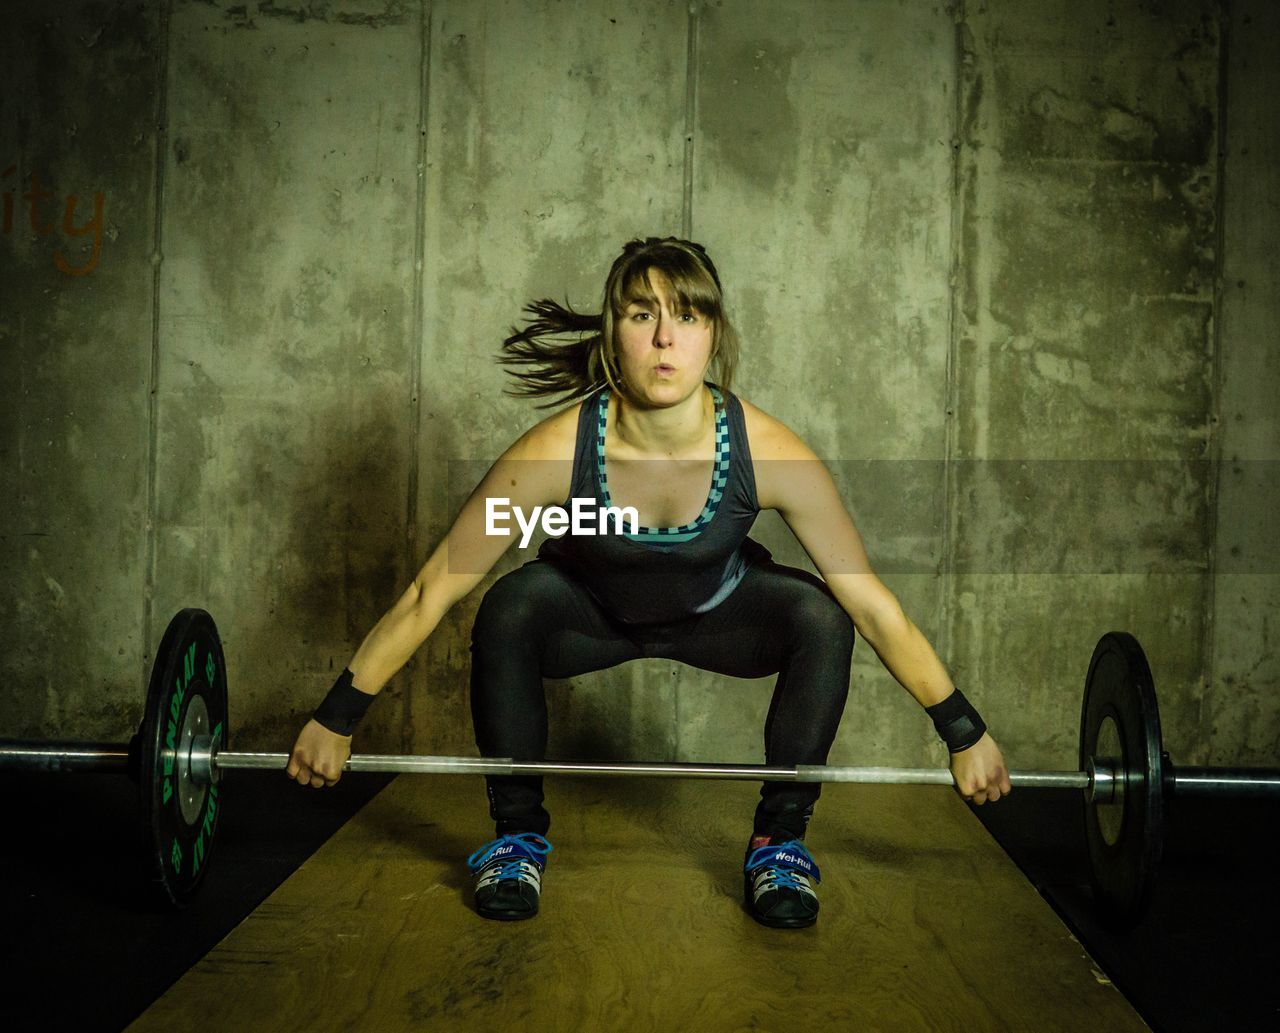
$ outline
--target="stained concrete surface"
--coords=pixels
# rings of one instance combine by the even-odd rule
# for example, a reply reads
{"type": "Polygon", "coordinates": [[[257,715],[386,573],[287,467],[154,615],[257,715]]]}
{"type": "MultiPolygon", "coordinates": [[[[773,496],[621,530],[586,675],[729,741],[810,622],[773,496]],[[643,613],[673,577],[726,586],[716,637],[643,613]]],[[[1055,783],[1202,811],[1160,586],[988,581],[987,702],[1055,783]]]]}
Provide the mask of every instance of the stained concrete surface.
{"type": "MultiPolygon", "coordinates": [[[[591,309],[616,248],[630,235],[688,232],[716,257],[745,346],[738,390],[797,429],[830,464],[888,581],[1022,768],[1073,764],[1080,681],[1094,640],[1112,626],[1133,629],[1151,651],[1171,748],[1183,762],[1274,763],[1280,731],[1273,642],[1277,578],[1270,515],[1277,499],[1275,196],[1275,7],[1261,2],[900,4],[887,1],[774,3],[348,2],[306,6],[160,0],[7,7],[0,96],[0,462],[6,488],[0,510],[0,711],[5,735],[125,738],[139,717],[145,669],[171,610],[194,602],[213,611],[226,640],[239,745],[280,746],[449,523],[448,464],[489,462],[537,414],[502,392],[505,374],[490,360],[524,300],[553,295],[591,309]],[[1137,464],[1097,499],[1118,464],[1137,464]]],[[[769,684],[745,686],[655,661],[550,686],[560,752],[755,759],[769,684]]],[[[465,647],[479,593],[461,604],[371,712],[362,749],[470,750],[465,647]]],[[[864,646],[836,759],[909,764],[941,760],[927,723],[864,646]]],[[[778,519],[762,516],[758,533],[782,559],[806,562],[778,519]]]]}

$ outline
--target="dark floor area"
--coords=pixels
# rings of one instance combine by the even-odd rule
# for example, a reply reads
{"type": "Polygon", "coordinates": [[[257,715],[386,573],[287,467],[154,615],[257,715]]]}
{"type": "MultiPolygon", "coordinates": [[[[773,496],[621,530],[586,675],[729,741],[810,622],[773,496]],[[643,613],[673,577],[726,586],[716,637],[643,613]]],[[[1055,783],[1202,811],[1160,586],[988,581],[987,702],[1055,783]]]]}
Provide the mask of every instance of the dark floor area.
{"type": "Polygon", "coordinates": [[[973,808],[989,831],[1063,919],[1099,965],[1157,1033],[1272,1033],[1280,1028],[1280,950],[1277,946],[1280,898],[1276,888],[1280,800],[1166,800],[1164,851],[1147,912],[1138,926],[1125,932],[1108,928],[1092,903],[1083,830],[1083,794],[1055,790],[1020,788],[1000,803],[973,808]]]}
{"type": "Polygon", "coordinates": [[[4,989],[0,1025],[12,1031],[118,1031],[130,1022],[253,910],[394,776],[350,773],[325,792],[306,790],[283,777],[236,771],[223,776],[224,807],[209,875],[189,909],[176,913],[164,907],[146,877],[147,859],[142,847],[137,786],[120,775],[0,773],[0,809],[5,829],[0,857],[1,972],[4,989]]]}
{"type": "MultiPolygon", "coordinates": [[[[230,771],[223,785],[226,798],[213,872],[190,909],[175,915],[153,904],[142,876],[135,786],[117,775],[0,775],[5,834],[0,859],[5,1029],[111,1031],[120,1030],[233,928],[390,779],[384,775],[347,775],[333,791],[308,792],[280,778],[230,771]]],[[[1004,802],[976,809],[979,817],[1157,1033],[1245,1032],[1280,1029],[1280,980],[1277,976],[1280,899],[1275,887],[1278,805],[1275,801],[1171,801],[1164,858],[1148,917],[1127,933],[1108,929],[1093,912],[1087,881],[1079,793],[1021,788],[1004,802]]]]}

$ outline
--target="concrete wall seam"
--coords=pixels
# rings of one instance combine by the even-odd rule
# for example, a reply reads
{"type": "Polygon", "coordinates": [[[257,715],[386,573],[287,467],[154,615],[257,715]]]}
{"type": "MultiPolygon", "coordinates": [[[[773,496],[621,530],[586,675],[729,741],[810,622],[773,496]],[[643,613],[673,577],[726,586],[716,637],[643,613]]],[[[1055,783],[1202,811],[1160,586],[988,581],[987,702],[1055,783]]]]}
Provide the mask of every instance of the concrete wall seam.
{"type": "MultiPolygon", "coordinates": [[[[419,72],[418,153],[416,180],[412,331],[413,340],[410,348],[409,397],[411,438],[409,445],[410,462],[407,480],[406,521],[404,535],[406,581],[414,576],[424,557],[419,556],[417,532],[421,440],[422,434],[421,405],[422,347],[425,330],[424,286],[426,245],[428,130],[430,114],[430,84],[433,7],[431,0],[422,0],[420,33],[421,43],[419,72]]],[[[412,680],[419,661],[416,655],[408,661],[403,679],[410,687],[404,694],[400,732],[400,749],[405,752],[412,751],[413,705],[412,680]]]]}
{"type": "Polygon", "coordinates": [[[1199,706],[1196,727],[1203,727],[1208,699],[1213,690],[1216,672],[1218,552],[1222,465],[1226,458],[1221,427],[1223,383],[1222,347],[1227,189],[1226,157],[1229,144],[1228,95],[1230,48],[1229,20],[1221,4],[1215,13],[1218,34],[1217,179],[1214,202],[1215,236],[1214,280],[1213,285],[1209,404],[1206,420],[1206,458],[1210,460],[1212,472],[1206,482],[1207,554],[1205,588],[1205,616],[1202,640],[1202,685],[1197,697],[1199,706]]]}
{"type": "Polygon", "coordinates": [[[166,157],[168,142],[168,65],[171,0],[165,0],[159,14],[158,46],[155,73],[156,92],[154,128],[154,188],[152,214],[151,277],[151,335],[148,377],[146,466],[142,625],[139,685],[148,685],[152,653],[158,644],[153,637],[155,630],[154,600],[157,565],[159,392],[162,333],[160,318],[163,251],[163,215],[166,157]]]}
{"type": "Polygon", "coordinates": [[[687,26],[687,50],[684,125],[684,169],[681,235],[686,241],[693,238],[693,202],[695,149],[694,145],[698,94],[698,51],[701,5],[697,0],[693,0],[688,5],[687,26]]]}
{"type": "Polygon", "coordinates": [[[954,461],[957,443],[959,387],[957,378],[958,340],[961,330],[960,294],[957,285],[962,274],[963,204],[963,169],[961,129],[964,123],[964,69],[968,53],[963,0],[954,9],[954,42],[949,81],[953,94],[951,113],[952,122],[947,135],[951,149],[951,177],[948,203],[950,210],[950,247],[944,376],[943,499],[942,526],[940,530],[942,544],[939,568],[939,590],[936,596],[937,653],[947,657],[952,638],[951,607],[955,560],[955,511],[958,504],[954,461]]]}

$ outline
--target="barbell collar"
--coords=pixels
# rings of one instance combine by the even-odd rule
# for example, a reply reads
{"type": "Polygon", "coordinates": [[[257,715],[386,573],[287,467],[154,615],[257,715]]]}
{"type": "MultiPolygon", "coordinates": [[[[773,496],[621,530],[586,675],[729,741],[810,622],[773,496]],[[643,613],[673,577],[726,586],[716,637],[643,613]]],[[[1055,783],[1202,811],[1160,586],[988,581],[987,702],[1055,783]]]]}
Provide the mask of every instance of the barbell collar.
{"type": "Polygon", "coordinates": [[[1100,760],[1091,756],[1087,763],[1087,773],[1089,777],[1089,783],[1085,790],[1088,802],[1096,804],[1115,804],[1119,795],[1121,780],[1116,773],[1118,769],[1112,759],[1100,760]]]}

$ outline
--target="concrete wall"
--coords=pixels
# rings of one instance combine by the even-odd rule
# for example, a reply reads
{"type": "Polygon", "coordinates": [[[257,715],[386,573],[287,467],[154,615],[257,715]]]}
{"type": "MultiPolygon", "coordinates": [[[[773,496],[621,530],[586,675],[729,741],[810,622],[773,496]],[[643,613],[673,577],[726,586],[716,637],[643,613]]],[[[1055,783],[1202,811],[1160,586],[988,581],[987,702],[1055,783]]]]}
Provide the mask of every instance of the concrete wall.
{"type": "Polygon", "coordinates": [[[167,45],[158,8],[72,4],[47,11],[7,4],[0,46],[0,203],[0,526],[0,735],[87,736],[128,732],[140,716],[147,634],[143,624],[149,547],[150,405],[155,297],[152,257],[155,249],[156,127],[161,118],[157,80],[167,45]]]}
{"type": "Polygon", "coordinates": [[[1238,757],[1275,766],[1280,755],[1280,718],[1276,702],[1280,695],[1280,549],[1276,515],[1280,510],[1280,420],[1276,404],[1280,382],[1280,252],[1275,243],[1280,223],[1280,139],[1274,105],[1280,94],[1280,72],[1274,59],[1280,38],[1280,7],[1262,0],[1232,3],[1227,28],[1228,52],[1224,82],[1227,99],[1221,286],[1219,313],[1220,362],[1214,412],[1219,483],[1214,546],[1213,641],[1207,664],[1211,675],[1196,739],[1189,745],[1209,763],[1233,763],[1238,757]]]}
{"type": "Polygon", "coordinates": [[[1149,652],[1168,740],[1183,760],[1196,737],[1211,618],[1212,480],[1210,419],[1213,400],[1219,33],[1212,3],[1121,4],[1102,1],[978,5],[962,24],[961,158],[956,198],[960,228],[953,391],[956,419],[949,509],[954,531],[948,592],[954,675],[962,685],[999,687],[989,720],[1030,753],[1070,761],[1077,741],[1081,688],[1094,642],[1113,627],[1133,632],[1149,652]]]}
{"type": "MultiPolygon", "coordinates": [[[[452,0],[297,4],[71,3],[50,14],[12,14],[0,51],[0,190],[8,207],[0,256],[0,461],[7,489],[0,504],[1,735],[126,737],[139,716],[144,673],[171,611],[203,604],[217,617],[229,655],[236,744],[283,748],[367,630],[442,534],[475,475],[538,414],[502,392],[505,374],[489,360],[525,300],[550,294],[595,309],[607,264],[629,236],[683,232],[706,244],[720,266],[745,346],[739,392],[792,425],[830,463],[885,578],[989,720],[1017,766],[1073,766],[1081,684],[1093,642],[1112,626],[1134,630],[1150,651],[1171,750],[1178,760],[1273,764],[1280,730],[1270,638],[1279,594],[1267,523],[1276,499],[1276,194],[1275,74],[1264,59],[1280,30],[1266,3],[1080,3],[935,5],[871,0],[658,2],[452,0]],[[102,194],[102,231],[81,233],[102,194]],[[79,202],[67,230],[59,208],[71,193],[79,202]],[[32,175],[54,195],[31,204],[32,175]]],[[[550,685],[556,754],[757,758],[771,681],[739,682],[654,660],[550,685]]],[[[479,593],[459,605],[375,708],[360,736],[362,750],[470,751],[467,641],[479,593]]],[[[928,723],[862,644],[836,761],[941,763],[928,723]]],[[[785,561],[805,562],[783,524],[765,514],[758,535],[785,561]]]]}
{"type": "MultiPolygon", "coordinates": [[[[708,4],[698,26],[696,114],[693,163],[693,231],[717,257],[745,344],[740,392],[793,427],[830,465],[886,578],[931,641],[939,639],[945,526],[941,487],[947,446],[946,406],[950,300],[952,140],[955,66],[954,23],[946,8],[925,4],[791,4],[782,19],[774,2],[708,4]]],[[[933,728],[863,644],[855,648],[854,681],[834,762],[890,763],[896,757],[918,758],[933,728]]],[[[744,691],[742,684],[672,669],[673,681],[685,683],[681,744],[691,756],[751,756],[758,752],[772,678],[744,691]]],[[[783,562],[807,565],[807,558],[776,514],[766,514],[757,525],[759,536],[783,562]]]]}
{"type": "MultiPolygon", "coordinates": [[[[290,740],[307,709],[312,686],[332,682],[373,622],[410,576],[405,532],[415,432],[415,261],[422,29],[416,6],[343,3],[340,13],[289,14],[264,5],[173,4],[168,38],[159,320],[155,599],[150,640],[157,641],[169,613],[196,598],[218,619],[233,680],[232,719],[242,742],[290,740]]],[[[401,725],[398,684],[373,718],[374,737],[393,735],[401,725]]]]}

